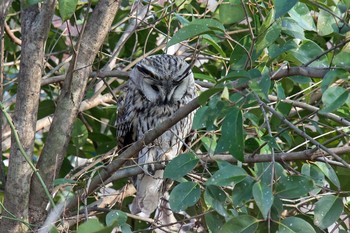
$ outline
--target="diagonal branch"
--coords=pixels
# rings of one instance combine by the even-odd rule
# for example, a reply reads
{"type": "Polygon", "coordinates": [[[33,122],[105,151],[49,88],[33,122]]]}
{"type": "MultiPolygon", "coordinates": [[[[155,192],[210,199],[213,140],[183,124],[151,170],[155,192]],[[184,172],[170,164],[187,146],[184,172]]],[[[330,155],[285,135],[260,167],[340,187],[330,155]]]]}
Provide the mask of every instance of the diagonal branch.
{"type": "Polygon", "coordinates": [[[124,163],[130,158],[135,155],[146,145],[150,143],[160,136],[178,122],[200,106],[197,97],[189,103],[182,107],[166,120],[161,123],[155,128],[145,133],[142,139],[139,140],[134,143],[122,153],[116,157],[116,159],[109,164],[105,169],[101,170],[99,174],[93,179],[86,191],[77,192],[79,193],[75,197],[69,200],[67,206],[66,210],[71,210],[77,206],[80,200],[84,199],[86,196],[94,191],[102,184],[114,173],[121,168],[124,163]]]}
{"type": "MultiPolygon", "coordinates": [[[[54,179],[61,167],[70,138],[72,126],[77,116],[84,94],[88,79],[92,69],[93,62],[109,30],[119,6],[119,1],[111,0],[101,0],[96,5],[89,19],[77,45],[75,53],[70,65],[57,105],[51,126],[43,149],[39,160],[37,166],[42,177],[49,188],[51,187],[54,179]]],[[[41,186],[37,179],[33,176],[31,187],[30,209],[33,217],[33,223],[39,224],[46,216],[45,207],[47,204],[47,198],[44,194],[41,186]]]]}

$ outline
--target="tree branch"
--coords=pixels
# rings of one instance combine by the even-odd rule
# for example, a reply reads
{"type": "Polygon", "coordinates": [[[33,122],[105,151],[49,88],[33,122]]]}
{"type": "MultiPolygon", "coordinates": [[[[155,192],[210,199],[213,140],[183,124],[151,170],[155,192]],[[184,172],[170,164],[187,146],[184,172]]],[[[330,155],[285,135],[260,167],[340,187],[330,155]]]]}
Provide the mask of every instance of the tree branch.
{"type": "MultiPolygon", "coordinates": [[[[21,13],[21,22],[22,44],[20,68],[20,72],[18,78],[18,84],[14,117],[14,123],[16,127],[20,141],[26,153],[31,157],[33,152],[35,130],[35,126],[37,119],[37,111],[39,102],[40,88],[45,53],[45,43],[47,38],[55,7],[56,0],[49,0],[42,3],[29,6],[22,6],[21,13]]],[[[28,209],[29,199],[30,181],[33,171],[22,155],[16,142],[16,138],[12,134],[11,157],[10,155],[5,194],[4,205],[6,209],[18,218],[28,223],[29,213],[28,209]]],[[[25,232],[27,229],[27,225],[15,220],[7,218],[2,218],[0,229],[4,232],[25,232]]],[[[7,212],[3,214],[7,216],[7,212]]]]}
{"type": "Polygon", "coordinates": [[[174,125],[193,111],[200,106],[197,97],[189,103],[182,107],[177,111],[170,117],[158,125],[158,126],[144,134],[143,138],[139,140],[134,143],[122,153],[115,158],[105,169],[101,170],[99,174],[92,180],[89,187],[85,190],[80,191],[75,197],[68,201],[66,210],[71,210],[77,206],[79,201],[85,198],[86,196],[94,191],[102,184],[114,173],[121,168],[124,163],[130,158],[135,155],[146,145],[150,143],[160,136],[174,125]]]}
{"type": "MultiPolygon", "coordinates": [[[[77,46],[74,57],[71,62],[57,105],[49,133],[37,165],[37,167],[47,186],[52,188],[52,183],[61,167],[70,138],[72,127],[78,113],[83,97],[88,79],[94,59],[106,36],[119,6],[119,1],[111,0],[100,0],[96,6],[87,22],[85,29],[77,46]]],[[[37,179],[34,176],[32,180],[30,206],[32,215],[36,214],[32,222],[37,224],[43,221],[46,216],[45,207],[48,201],[37,179]]]]}

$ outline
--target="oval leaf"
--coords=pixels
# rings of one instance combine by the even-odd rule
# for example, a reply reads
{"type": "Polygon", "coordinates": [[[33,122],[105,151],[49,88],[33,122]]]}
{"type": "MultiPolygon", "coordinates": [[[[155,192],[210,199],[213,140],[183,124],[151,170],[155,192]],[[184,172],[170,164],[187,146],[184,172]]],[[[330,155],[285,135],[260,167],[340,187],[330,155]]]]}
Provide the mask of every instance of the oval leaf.
{"type": "Polygon", "coordinates": [[[285,177],[282,177],[278,182],[276,186],[276,189],[277,195],[283,198],[296,198],[301,197],[305,195],[309,192],[313,190],[315,187],[314,183],[312,179],[304,176],[289,176],[285,177]]]}
{"type": "Polygon", "coordinates": [[[238,216],[234,217],[224,224],[219,232],[222,233],[232,233],[234,228],[234,232],[237,233],[256,232],[256,230],[258,226],[258,220],[251,216],[245,215],[240,215],[242,216],[238,216]]]}
{"type": "Polygon", "coordinates": [[[164,173],[164,178],[169,178],[175,180],[184,176],[192,170],[197,164],[199,160],[194,154],[190,153],[186,153],[176,157],[172,160],[170,162],[166,167],[164,173]]]}
{"type": "Polygon", "coordinates": [[[80,225],[77,231],[77,233],[95,232],[99,231],[104,229],[104,227],[102,223],[97,220],[99,219],[90,219],[80,225]]]}
{"type": "Polygon", "coordinates": [[[113,210],[109,212],[108,213],[106,216],[106,220],[105,218],[106,224],[107,226],[111,226],[116,223],[119,227],[120,226],[126,223],[127,219],[127,214],[119,210],[113,210]]]}
{"type": "Polygon", "coordinates": [[[74,124],[73,127],[72,131],[72,135],[71,137],[74,145],[78,148],[82,147],[85,144],[88,137],[88,131],[86,127],[82,122],[80,119],[77,119],[74,124]]]}
{"type": "Polygon", "coordinates": [[[63,21],[65,21],[69,19],[74,13],[76,9],[77,3],[78,5],[78,0],[59,0],[59,9],[60,15],[63,21]]]}
{"type": "Polygon", "coordinates": [[[244,157],[244,144],[243,125],[243,121],[242,112],[238,108],[234,107],[228,112],[222,124],[222,134],[218,142],[216,150],[217,153],[228,151],[238,160],[243,161],[244,157]]]}
{"type": "Polygon", "coordinates": [[[276,19],[282,16],[286,13],[292,8],[294,7],[294,5],[299,1],[297,0],[290,0],[286,1],[274,0],[275,10],[275,19],[276,19]]]}
{"type": "Polygon", "coordinates": [[[191,182],[185,182],[177,185],[172,191],[170,195],[169,201],[171,208],[174,212],[178,212],[182,211],[191,206],[195,205],[199,199],[201,194],[199,186],[195,183],[191,182]]]}
{"type": "Polygon", "coordinates": [[[332,183],[339,189],[340,189],[340,183],[338,177],[335,172],[333,168],[328,164],[321,162],[315,162],[315,164],[332,183]]]}
{"type": "Polygon", "coordinates": [[[289,217],[285,219],[280,223],[278,233],[316,233],[316,232],[312,226],[307,222],[304,220],[300,218],[294,217],[289,217]]]}
{"type": "Polygon", "coordinates": [[[273,203],[273,200],[274,198],[270,187],[265,184],[261,182],[260,182],[253,184],[253,188],[252,190],[254,199],[264,218],[265,220],[267,217],[267,215],[269,212],[273,203]]]}
{"type": "Polygon", "coordinates": [[[210,185],[223,186],[230,185],[233,183],[237,183],[243,180],[247,175],[247,174],[243,168],[229,164],[221,168],[216,172],[214,173],[212,177],[207,180],[206,185],[210,185]]]}
{"type": "Polygon", "coordinates": [[[323,109],[320,110],[321,113],[325,113],[332,112],[336,110],[342,106],[346,101],[348,98],[349,94],[343,87],[337,86],[331,86],[326,89],[322,96],[322,101],[324,104],[325,105],[323,109]]]}
{"type": "Polygon", "coordinates": [[[314,223],[322,229],[324,229],[330,226],[338,220],[344,208],[343,203],[341,199],[335,196],[329,195],[330,196],[325,196],[320,199],[315,205],[315,211],[314,209],[315,214],[314,223]]]}

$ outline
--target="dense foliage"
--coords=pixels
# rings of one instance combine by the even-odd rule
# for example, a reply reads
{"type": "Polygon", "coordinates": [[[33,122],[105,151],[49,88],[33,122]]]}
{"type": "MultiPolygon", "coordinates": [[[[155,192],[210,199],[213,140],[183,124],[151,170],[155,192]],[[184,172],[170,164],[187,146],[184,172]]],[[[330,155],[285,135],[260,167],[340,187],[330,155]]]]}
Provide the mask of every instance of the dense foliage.
{"type": "MultiPolygon", "coordinates": [[[[299,1],[247,0],[203,1],[178,0],[174,1],[122,1],[109,33],[92,64],[93,72],[87,84],[83,103],[72,130],[71,139],[59,175],[54,182],[55,187],[51,190],[55,203],[60,203],[84,189],[88,190],[91,182],[117,155],[110,156],[116,145],[115,119],[117,110],[115,102],[127,77],[127,73],[143,56],[165,52],[181,56],[194,65],[193,70],[198,89],[200,106],[196,112],[193,127],[195,136],[186,153],[178,156],[165,167],[165,177],[174,180],[169,202],[181,223],[193,223],[198,231],[211,232],[349,232],[350,149],[349,142],[350,112],[349,79],[350,65],[349,0],[299,1]]],[[[33,157],[35,163],[42,152],[61,89],[61,85],[80,39],[79,35],[97,2],[59,0],[45,46],[45,68],[43,76],[33,157]]],[[[62,216],[51,232],[69,228],[72,232],[110,232],[116,225],[124,232],[151,229],[153,219],[130,215],[128,207],[134,192],[128,182],[134,167],[127,167],[81,202],[81,217],[73,210],[72,218],[62,216]],[[86,221],[87,216],[96,217],[86,221]]],[[[4,36],[4,79],[3,110],[11,115],[14,110],[17,87],[16,78],[20,70],[19,61],[21,59],[19,1],[13,1],[6,18],[7,32],[4,36]]],[[[10,128],[6,123],[3,129],[3,164],[8,164],[10,141],[10,128]]],[[[30,5],[39,1],[22,1],[30,5]]]]}

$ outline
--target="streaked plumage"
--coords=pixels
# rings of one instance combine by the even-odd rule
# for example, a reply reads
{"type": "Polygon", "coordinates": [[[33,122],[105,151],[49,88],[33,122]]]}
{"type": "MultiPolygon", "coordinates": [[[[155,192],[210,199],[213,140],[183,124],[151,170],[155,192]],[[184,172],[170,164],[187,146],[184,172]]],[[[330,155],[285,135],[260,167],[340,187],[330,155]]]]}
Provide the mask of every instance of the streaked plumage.
{"type": "MultiPolygon", "coordinates": [[[[177,56],[165,55],[156,55],[145,58],[136,65],[131,72],[130,79],[118,104],[117,134],[120,149],[143,137],[144,133],[153,128],[166,119],[182,106],[191,101],[196,95],[193,75],[189,65],[177,56]]],[[[148,216],[160,205],[160,201],[167,190],[167,185],[163,177],[164,170],[154,170],[153,162],[173,159],[179,153],[182,146],[182,142],[190,132],[193,118],[193,113],[179,122],[157,139],[151,144],[146,146],[139,154],[136,162],[144,169],[145,173],[137,176],[135,183],[137,194],[131,206],[131,212],[135,214],[140,214],[148,216]]]]}

